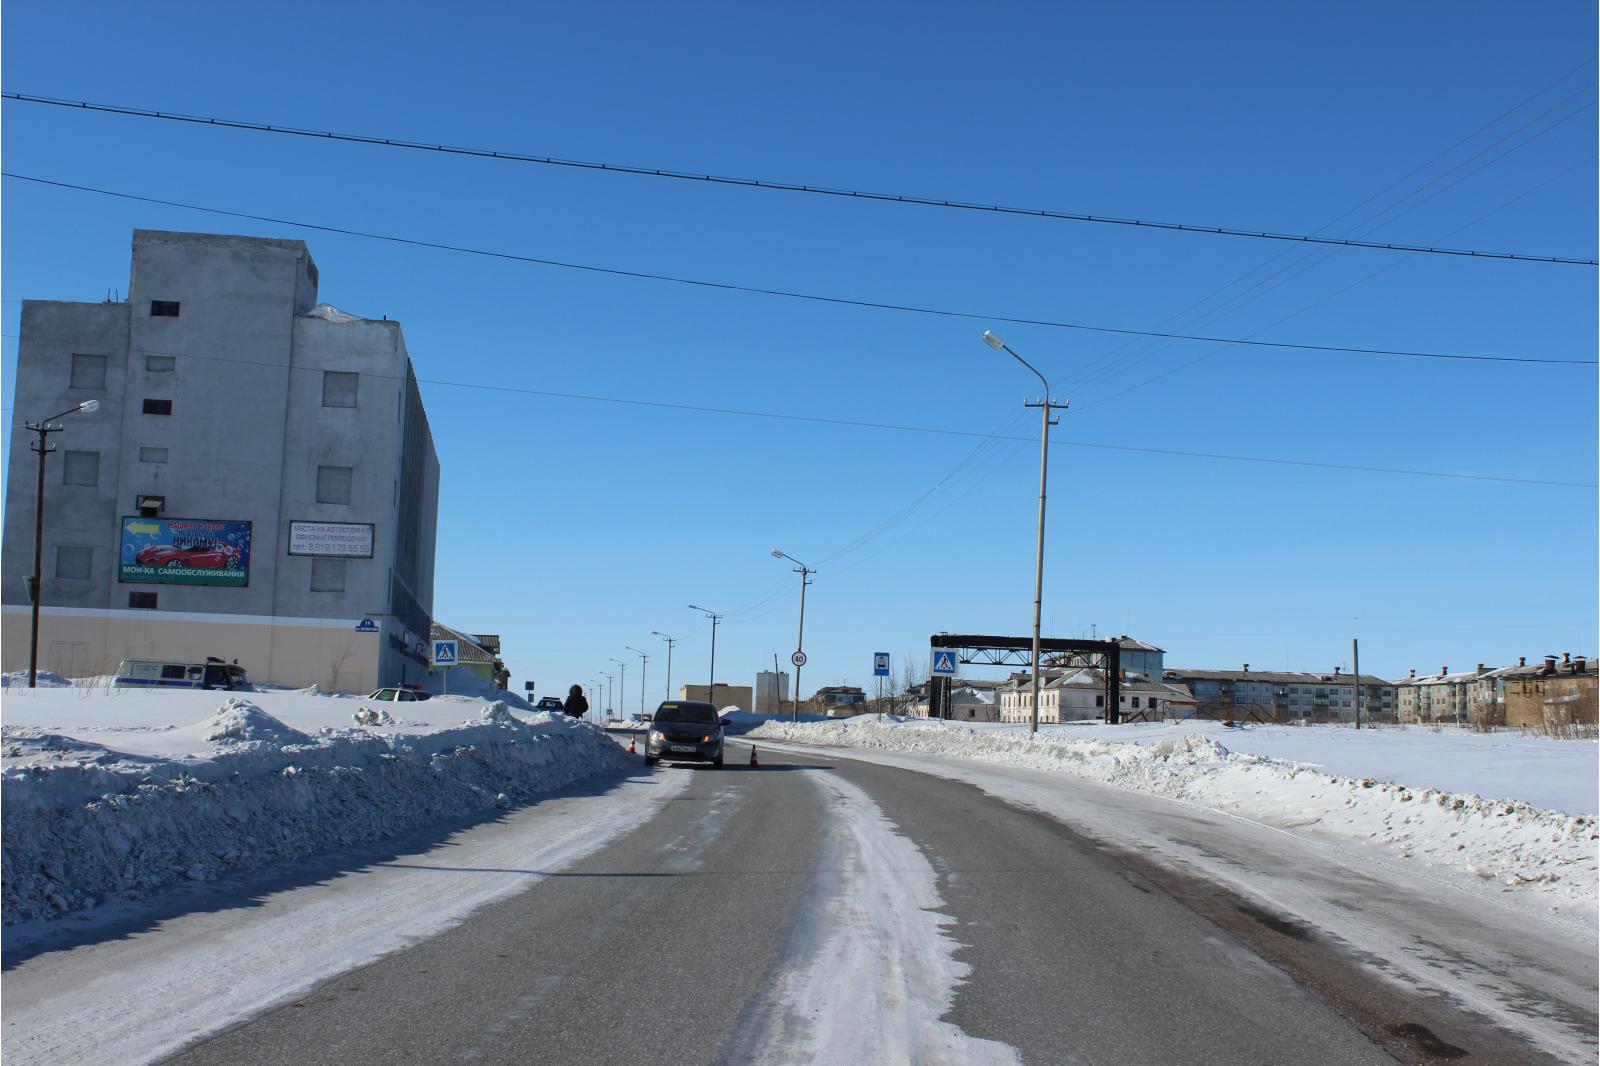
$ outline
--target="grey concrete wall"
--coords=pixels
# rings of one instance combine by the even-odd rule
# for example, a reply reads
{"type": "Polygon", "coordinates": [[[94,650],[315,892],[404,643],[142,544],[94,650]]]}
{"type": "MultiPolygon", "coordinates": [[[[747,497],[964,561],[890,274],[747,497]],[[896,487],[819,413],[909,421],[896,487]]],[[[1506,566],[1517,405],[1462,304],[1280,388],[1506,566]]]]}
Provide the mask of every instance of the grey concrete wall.
{"type": "Polygon", "coordinates": [[[24,300],[22,307],[3,542],[0,552],[0,597],[6,604],[28,604],[25,579],[32,573],[37,486],[37,455],[29,447],[38,437],[24,427],[27,421],[38,422],[88,399],[101,400],[101,409],[93,414],[75,413],[61,420],[62,431],[49,436],[56,451],[47,458],[43,574],[44,602],[76,607],[105,607],[109,596],[107,581],[115,576],[115,541],[108,533],[116,524],[118,465],[126,409],[125,390],[130,305],[123,303],[90,304],[24,300]],[[66,450],[88,450],[100,452],[99,484],[95,487],[62,485],[66,450]],[[55,579],[56,548],[62,544],[93,546],[92,577],[88,580],[55,579]],[[73,353],[107,355],[106,388],[97,390],[70,389],[73,353]]]}

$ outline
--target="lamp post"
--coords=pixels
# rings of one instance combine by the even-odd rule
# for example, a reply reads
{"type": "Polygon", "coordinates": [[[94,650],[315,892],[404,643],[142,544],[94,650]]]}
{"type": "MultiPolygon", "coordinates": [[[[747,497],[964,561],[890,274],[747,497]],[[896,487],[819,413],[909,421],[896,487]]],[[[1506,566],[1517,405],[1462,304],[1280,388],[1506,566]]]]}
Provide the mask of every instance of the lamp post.
{"type": "MultiPolygon", "coordinates": [[[[1026,407],[1040,407],[1042,414],[1040,476],[1032,650],[1032,702],[1030,732],[1037,732],[1039,720],[1041,653],[1042,574],[1043,570],[1048,448],[1052,409],[1067,409],[1067,403],[1056,404],[1051,398],[1049,384],[1043,375],[1014,352],[998,337],[989,331],[984,331],[983,340],[992,349],[1005,351],[1039,378],[1044,387],[1044,395],[1039,402],[1025,402],[1026,407]]],[[[1108,705],[1106,711],[1107,721],[1117,721],[1118,709],[1108,705]]]]}
{"type": "Polygon", "coordinates": [[[609,661],[617,664],[619,668],[619,674],[618,689],[623,700],[626,700],[625,675],[626,665],[625,661],[614,657],[609,657],[609,661]]]}
{"type": "Polygon", "coordinates": [[[607,694],[606,699],[606,720],[609,720],[612,702],[612,685],[615,675],[609,673],[601,672],[600,676],[606,679],[607,694]]]}
{"type": "Polygon", "coordinates": [[[799,615],[799,626],[796,650],[790,661],[795,665],[795,688],[792,700],[792,721],[798,722],[798,706],[801,670],[804,663],[803,644],[804,615],[806,586],[810,583],[808,576],[816,571],[778,549],[774,548],[771,552],[772,556],[788,560],[796,564],[794,570],[801,575],[801,589],[799,615]]]}
{"type": "Polygon", "coordinates": [[[677,639],[659,631],[652,631],[652,634],[662,638],[667,643],[666,692],[666,700],[672,700],[671,677],[672,649],[677,639]]]}
{"type": "Polygon", "coordinates": [[[645,674],[649,656],[642,652],[629,646],[625,646],[627,651],[628,650],[641,657],[641,675],[640,679],[641,687],[641,694],[640,713],[642,721],[644,715],[646,706],[645,702],[646,698],[645,691],[645,674]]]}
{"type": "Polygon", "coordinates": [[[29,445],[39,455],[36,503],[34,566],[30,593],[31,603],[31,626],[29,664],[29,688],[36,688],[37,668],[37,652],[42,594],[42,544],[46,458],[49,452],[55,450],[48,440],[49,433],[61,431],[63,427],[52,423],[73,413],[93,413],[99,409],[101,401],[92,399],[83,402],[66,411],[37,423],[25,422],[26,429],[38,434],[38,440],[29,445]]]}
{"type": "Polygon", "coordinates": [[[690,604],[690,608],[701,612],[707,615],[711,621],[712,629],[711,642],[710,675],[708,679],[708,701],[715,705],[714,684],[715,686],[714,675],[716,639],[716,630],[723,616],[708,609],[690,604]]]}

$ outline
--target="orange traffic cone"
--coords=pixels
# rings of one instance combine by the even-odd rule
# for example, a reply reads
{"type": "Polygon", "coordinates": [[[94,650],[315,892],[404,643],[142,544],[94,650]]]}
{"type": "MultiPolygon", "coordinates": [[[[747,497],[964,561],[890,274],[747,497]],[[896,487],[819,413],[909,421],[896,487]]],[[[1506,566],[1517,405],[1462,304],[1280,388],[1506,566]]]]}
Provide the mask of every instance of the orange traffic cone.
{"type": "Polygon", "coordinates": [[[753,768],[759,766],[757,757],[756,748],[752,746],[750,755],[749,766],[753,768]]]}
{"type": "Polygon", "coordinates": [[[635,739],[634,737],[630,736],[629,748],[627,754],[636,754],[635,739]]]}

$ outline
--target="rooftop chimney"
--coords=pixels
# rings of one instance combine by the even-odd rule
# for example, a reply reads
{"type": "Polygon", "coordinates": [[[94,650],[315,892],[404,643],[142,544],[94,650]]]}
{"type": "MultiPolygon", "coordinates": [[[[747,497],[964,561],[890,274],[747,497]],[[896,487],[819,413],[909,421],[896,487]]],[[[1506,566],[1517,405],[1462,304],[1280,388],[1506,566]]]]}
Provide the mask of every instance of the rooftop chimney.
{"type": "Polygon", "coordinates": [[[1339,676],[1341,671],[1341,667],[1336,666],[1334,670],[1334,676],[1337,677],[1339,676]]]}
{"type": "Polygon", "coordinates": [[[1416,671],[1414,667],[1409,670],[1409,678],[1416,678],[1416,671]]]}
{"type": "Polygon", "coordinates": [[[1576,673],[1586,673],[1587,660],[1584,656],[1580,655],[1573,662],[1573,671],[1576,673]]]}
{"type": "Polygon", "coordinates": [[[1243,672],[1248,674],[1249,670],[1249,664],[1244,662],[1243,667],[1243,672]]]}
{"type": "Polygon", "coordinates": [[[1480,674],[1485,672],[1485,665],[1481,662],[1477,664],[1476,672],[1480,673],[1480,674]]]}
{"type": "Polygon", "coordinates": [[[1556,671],[1556,657],[1554,654],[1545,656],[1544,663],[1541,673],[1546,674],[1554,674],[1556,671]]]}
{"type": "Polygon", "coordinates": [[[1562,661],[1563,665],[1570,665],[1571,659],[1570,652],[1562,652],[1562,661]]]}
{"type": "Polygon", "coordinates": [[[1518,667],[1526,667],[1526,656],[1519,656],[1518,663],[1518,667]]]}
{"type": "Polygon", "coordinates": [[[1439,676],[1443,677],[1448,674],[1448,668],[1446,664],[1445,666],[1441,666],[1441,668],[1439,676]]]}

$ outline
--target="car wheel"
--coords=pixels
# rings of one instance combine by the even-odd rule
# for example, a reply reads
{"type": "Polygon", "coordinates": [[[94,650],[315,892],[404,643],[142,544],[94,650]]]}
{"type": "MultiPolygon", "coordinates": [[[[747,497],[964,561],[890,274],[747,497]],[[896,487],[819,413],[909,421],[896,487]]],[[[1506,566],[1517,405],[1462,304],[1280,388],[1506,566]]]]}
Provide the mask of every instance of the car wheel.
{"type": "Polygon", "coordinates": [[[654,766],[658,764],[659,760],[659,756],[654,756],[646,755],[644,758],[644,764],[647,766],[654,766]]]}
{"type": "Polygon", "coordinates": [[[712,766],[718,769],[722,768],[724,762],[723,757],[720,753],[712,762],[712,766]]]}

